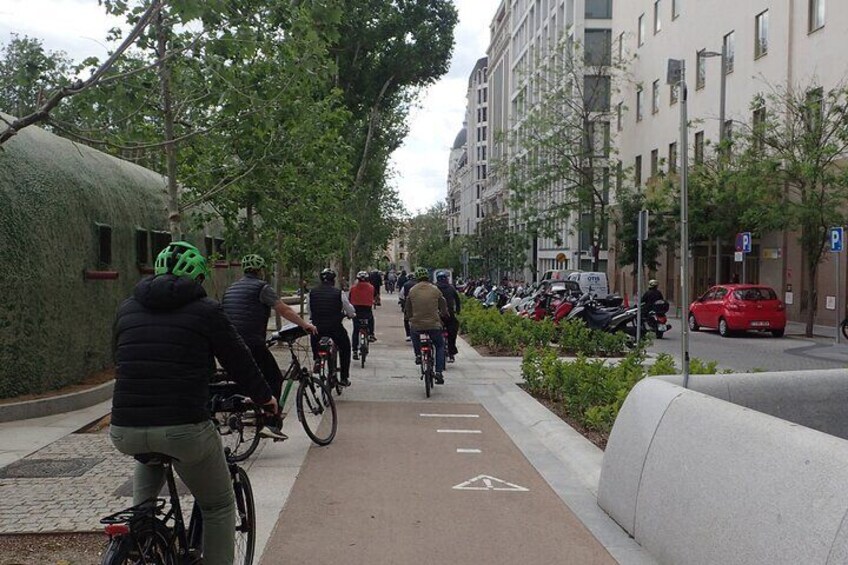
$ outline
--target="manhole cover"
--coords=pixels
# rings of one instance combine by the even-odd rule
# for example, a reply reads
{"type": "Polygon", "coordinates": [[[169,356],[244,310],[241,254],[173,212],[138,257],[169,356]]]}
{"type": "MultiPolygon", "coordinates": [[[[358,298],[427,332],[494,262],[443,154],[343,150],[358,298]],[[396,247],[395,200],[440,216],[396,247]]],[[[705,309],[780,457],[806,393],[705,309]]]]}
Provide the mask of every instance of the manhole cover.
{"type": "Polygon", "coordinates": [[[6,479],[15,478],[49,478],[78,477],[83,475],[97,464],[103,461],[103,458],[74,458],[72,459],[26,459],[18,461],[0,469],[0,478],[6,479]]]}

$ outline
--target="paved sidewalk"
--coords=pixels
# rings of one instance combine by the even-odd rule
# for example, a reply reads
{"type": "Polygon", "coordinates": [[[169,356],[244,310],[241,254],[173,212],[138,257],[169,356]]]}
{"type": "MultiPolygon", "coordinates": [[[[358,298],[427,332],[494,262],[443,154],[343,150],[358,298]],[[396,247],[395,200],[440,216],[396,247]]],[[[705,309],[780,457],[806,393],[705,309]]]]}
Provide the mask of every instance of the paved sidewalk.
{"type": "MultiPolygon", "coordinates": [[[[411,347],[404,341],[399,309],[392,297],[384,297],[384,307],[377,309],[377,342],[373,345],[364,370],[357,365],[352,369],[352,385],[339,400],[342,414],[361,401],[372,403],[475,403],[482,406],[569,511],[618,563],[653,563],[650,557],[596,505],[595,498],[603,453],[516,386],[520,379],[520,359],[484,357],[460,340],[458,362],[447,367],[447,384],[436,388],[430,401],[424,398],[424,388],[412,359],[411,347]]],[[[48,477],[0,478],[0,532],[100,531],[99,517],[128,506],[132,461],[112,449],[106,432],[81,434],[72,433],[108,412],[109,402],[89,409],[69,414],[0,425],[0,467],[16,461],[30,465],[29,475],[42,464],[48,477]]],[[[285,553],[287,545],[278,543],[286,525],[284,508],[310,451],[327,458],[355,439],[354,426],[347,428],[341,418],[337,438],[329,448],[312,447],[291,408],[284,429],[291,439],[281,443],[265,442],[247,464],[256,497],[258,529],[257,563],[270,539],[285,553]]],[[[278,347],[274,352],[283,367],[287,362],[286,351],[278,347]]],[[[521,524],[521,516],[514,516],[516,526],[521,524]]],[[[276,562],[269,554],[265,562],[276,562]]]]}

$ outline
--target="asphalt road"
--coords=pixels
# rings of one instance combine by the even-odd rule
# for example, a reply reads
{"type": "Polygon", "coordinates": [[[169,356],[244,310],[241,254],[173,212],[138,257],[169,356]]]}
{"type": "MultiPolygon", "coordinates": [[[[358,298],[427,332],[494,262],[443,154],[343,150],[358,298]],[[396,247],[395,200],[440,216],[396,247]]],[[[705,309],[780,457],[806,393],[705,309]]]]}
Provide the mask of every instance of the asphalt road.
{"type": "MultiPolygon", "coordinates": [[[[757,370],[774,371],[807,370],[843,368],[848,367],[848,346],[842,345],[836,346],[833,339],[819,338],[808,339],[788,334],[781,338],[776,338],[767,333],[757,332],[742,333],[723,339],[715,330],[702,330],[697,332],[690,332],[690,357],[698,358],[706,362],[716,360],[721,368],[744,372],[757,370]]],[[[679,363],[681,346],[680,319],[670,319],[673,327],[662,340],[655,340],[649,351],[656,353],[670,353],[679,363]]]]}

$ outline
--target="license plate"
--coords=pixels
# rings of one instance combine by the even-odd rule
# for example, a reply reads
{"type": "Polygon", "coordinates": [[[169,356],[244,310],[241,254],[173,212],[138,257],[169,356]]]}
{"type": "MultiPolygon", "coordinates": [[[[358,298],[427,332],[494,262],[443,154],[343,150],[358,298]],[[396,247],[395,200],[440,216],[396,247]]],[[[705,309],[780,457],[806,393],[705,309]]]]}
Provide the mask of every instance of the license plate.
{"type": "Polygon", "coordinates": [[[752,321],[751,324],[752,327],[767,327],[770,325],[768,321],[752,321]]]}
{"type": "Polygon", "coordinates": [[[667,326],[663,324],[661,324],[657,326],[657,330],[662,332],[667,331],[667,326]]]}

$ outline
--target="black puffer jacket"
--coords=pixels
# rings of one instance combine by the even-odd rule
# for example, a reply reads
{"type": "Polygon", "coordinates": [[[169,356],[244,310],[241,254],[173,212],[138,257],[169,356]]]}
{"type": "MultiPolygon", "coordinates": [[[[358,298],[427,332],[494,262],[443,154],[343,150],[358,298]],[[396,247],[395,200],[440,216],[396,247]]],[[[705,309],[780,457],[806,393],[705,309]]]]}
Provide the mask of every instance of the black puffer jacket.
{"type": "Polygon", "coordinates": [[[134,296],[124,301],[119,308],[114,327],[114,353],[116,365],[116,380],[113,399],[112,423],[119,426],[141,427],[197,423],[209,418],[208,406],[209,394],[208,385],[216,356],[231,376],[240,382],[242,388],[254,401],[263,404],[270,400],[271,393],[245,344],[217,302],[207,297],[201,285],[189,279],[166,275],[143,279],[135,288],[134,296]]]}
{"type": "Polygon", "coordinates": [[[254,275],[248,273],[245,277],[235,282],[226,290],[221,303],[224,311],[246,343],[251,347],[265,347],[266,329],[271,309],[260,301],[260,295],[267,283],[254,275]]]}
{"type": "Polygon", "coordinates": [[[460,312],[461,308],[460,300],[457,292],[454,286],[445,281],[439,281],[437,285],[444,297],[447,303],[448,309],[452,316],[454,316],[460,312]]]}
{"type": "Polygon", "coordinates": [[[320,328],[318,329],[335,328],[341,325],[344,319],[342,296],[341,290],[327,283],[322,283],[311,290],[309,294],[309,302],[310,316],[313,324],[320,328]]]}

